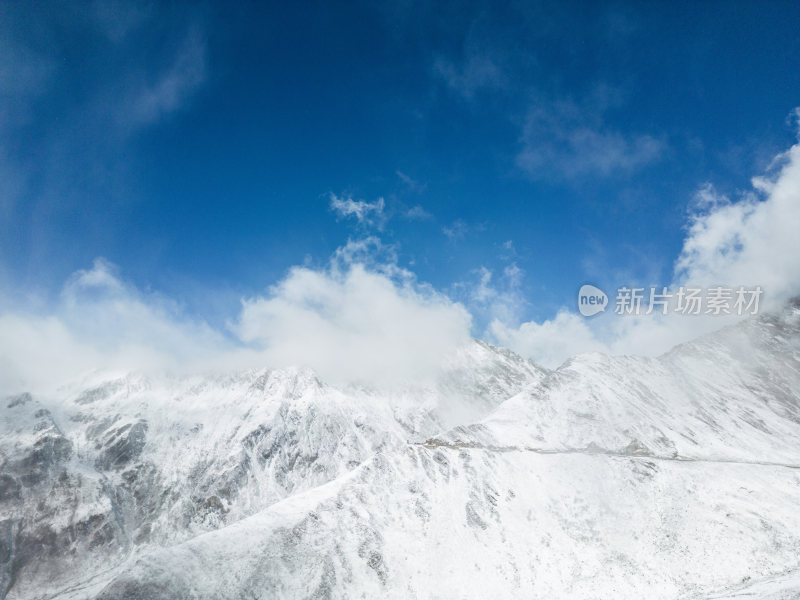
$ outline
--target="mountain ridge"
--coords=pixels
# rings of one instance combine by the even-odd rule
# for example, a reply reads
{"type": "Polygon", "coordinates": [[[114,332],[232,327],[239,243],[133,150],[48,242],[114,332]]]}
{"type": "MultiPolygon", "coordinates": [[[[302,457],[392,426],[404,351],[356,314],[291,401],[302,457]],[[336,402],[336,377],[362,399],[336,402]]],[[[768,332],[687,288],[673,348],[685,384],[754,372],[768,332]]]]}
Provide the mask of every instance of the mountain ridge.
{"type": "MultiPolygon", "coordinates": [[[[645,588],[653,598],[700,598],[754,586],[793,590],[791,573],[800,568],[800,518],[794,509],[800,498],[800,309],[791,305],[781,314],[756,318],[678,347],[658,358],[580,356],[549,372],[507,351],[477,341],[456,358],[433,387],[413,386],[379,396],[373,388],[328,386],[308,370],[254,371],[242,376],[192,380],[163,393],[156,383],[134,378],[71,396],[72,417],[91,411],[89,421],[72,420],[61,430],[31,395],[9,400],[9,412],[24,409],[34,416],[18,431],[16,452],[39,480],[19,490],[57,489],[52,480],[66,479],[66,495],[56,501],[46,527],[32,515],[0,519],[0,524],[59,541],[57,522],[64,532],[94,518],[83,536],[74,534],[72,569],[83,569],[84,577],[68,577],[64,559],[30,552],[9,585],[13,555],[3,566],[7,597],[117,600],[138,598],[397,597],[535,597],[638,598],[645,588]],[[96,506],[80,519],[57,512],[67,498],[76,506],[96,506]],[[46,459],[36,462],[37,443],[45,438],[46,459]],[[196,412],[178,409],[196,401],[196,412]],[[69,486],[82,473],[83,486],[69,486]]],[[[3,473],[15,456],[3,445],[3,473]]]]}

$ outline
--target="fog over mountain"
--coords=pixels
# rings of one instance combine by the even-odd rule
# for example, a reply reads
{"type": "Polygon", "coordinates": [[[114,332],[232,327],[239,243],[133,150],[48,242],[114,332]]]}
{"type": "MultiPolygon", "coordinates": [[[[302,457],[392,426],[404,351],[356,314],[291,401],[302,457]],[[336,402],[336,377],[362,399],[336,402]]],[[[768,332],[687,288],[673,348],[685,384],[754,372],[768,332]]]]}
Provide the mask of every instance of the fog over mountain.
{"type": "Polygon", "coordinates": [[[23,393],[3,400],[1,445],[2,591],[8,599],[257,598],[483,598],[488,597],[677,598],[737,597],[788,598],[800,595],[800,309],[790,303],[783,310],[759,316],[680,346],[657,358],[587,354],[549,371],[510,352],[474,340],[452,355],[431,383],[409,383],[388,388],[330,384],[308,369],[238,371],[216,376],[103,375],[44,394],[23,393]]]}

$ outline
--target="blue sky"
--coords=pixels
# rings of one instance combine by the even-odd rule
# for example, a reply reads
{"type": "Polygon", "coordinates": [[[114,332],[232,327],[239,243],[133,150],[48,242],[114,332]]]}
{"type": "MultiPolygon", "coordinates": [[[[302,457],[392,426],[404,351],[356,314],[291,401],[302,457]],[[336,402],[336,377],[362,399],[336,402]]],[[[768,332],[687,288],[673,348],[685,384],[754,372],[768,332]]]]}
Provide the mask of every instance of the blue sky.
{"type": "Polygon", "coordinates": [[[553,319],[561,306],[572,305],[579,284],[669,284],[687,233],[687,214],[698,190],[711,183],[718,194],[736,197],[797,139],[792,113],[800,101],[800,6],[797,2],[527,3],[422,3],[406,1],[393,3],[88,3],[7,2],[0,6],[0,277],[5,302],[52,304],[72,275],[102,257],[135,289],[169,298],[185,314],[223,328],[239,309],[241,299],[264,293],[297,264],[321,269],[345,242],[374,236],[393,253],[396,264],[471,311],[478,334],[495,314],[480,299],[481,282],[491,281],[493,293],[511,297],[510,322],[553,319]],[[360,221],[332,208],[332,197],[375,206],[383,198],[380,218],[360,221]]]}

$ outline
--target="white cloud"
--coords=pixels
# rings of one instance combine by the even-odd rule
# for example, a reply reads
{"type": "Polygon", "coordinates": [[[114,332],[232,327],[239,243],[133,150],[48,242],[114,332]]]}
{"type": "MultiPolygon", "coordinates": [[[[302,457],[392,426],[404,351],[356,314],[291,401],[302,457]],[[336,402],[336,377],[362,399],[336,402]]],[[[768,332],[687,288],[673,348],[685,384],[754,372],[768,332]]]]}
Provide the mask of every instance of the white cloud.
{"type": "Polygon", "coordinates": [[[434,71],[449,87],[467,99],[471,99],[481,89],[504,87],[507,83],[507,77],[495,58],[482,52],[474,51],[464,61],[457,63],[441,56],[437,58],[434,64],[434,71]]]}
{"type": "Polygon", "coordinates": [[[479,321],[487,323],[496,321],[501,322],[509,326],[519,321],[519,316],[528,304],[520,289],[523,272],[514,262],[504,268],[500,276],[496,277],[493,271],[484,266],[475,271],[478,281],[461,283],[454,286],[456,290],[466,290],[465,300],[467,305],[479,321]]]}
{"type": "Polygon", "coordinates": [[[449,240],[453,242],[464,238],[470,228],[462,219],[456,219],[451,225],[443,227],[442,231],[449,240]]]}
{"type": "Polygon", "coordinates": [[[605,115],[608,110],[622,102],[613,92],[601,87],[590,99],[580,105],[570,100],[552,101],[540,100],[528,112],[521,138],[522,148],[516,159],[517,166],[530,175],[537,178],[556,177],[568,178],[592,175],[608,176],[616,173],[633,171],[660,159],[667,145],[661,140],[646,133],[624,133],[608,124],[605,115]]]}
{"type": "Polygon", "coordinates": [[[401,181],[409,188],[409,190],[415,193],[420,193],[425,191],[427,187],[427,184],[421,183],[405,173],[397,169],[396,174],[401,181]]]}
{"type": "Polygon", "coordinates": [[[361,382],[387,386],[399,381],[418,381],[434,374],[441,363],[470,339],[471,317],[465,308],[417,281],[412,274],[393,263],[392,249],[382,246],[375,237],[350,242],[336,253],[327,268],[295,267],[264,296],[243,301],[241,311],[231,327],[236,339],[201,322],[186,317],[176,303],[157,295],[143,293],[123,281],[110,263],[97,259],[91,269],[77,272],[68,280],[57,303],[48,310],[34,311],[7,306],[0,310],[0,388],[5,394],[27,389],[40,390],[99,371],[216,371],[263,367],[308,366],[331,382],[361,382]]]}
{"type": "Polygon", "coordinates": [[[0,312],[0,390],[11,391],[26,388],[46,387],[79,377],[96,370],[113,369],[178,369],[188,366],[196,366],[221,355],[229,346],[224,336],[203,323],[184,318],[174,304],[159,296],[143,294],[120,280],[109,263],[97,259],[91,269],[77,272],[66,284],[57,304],[50,311],[37,311],[8,307],[0,312]]]}
{"type": "MultiPolygon", "coordinates": [[[[461,304],[417,280],[413,273],[399,266],[394,249],[372,236],[348,241],[323,268],[295,267],[263,296],[246,300],[228,332],[215,330],[203,322],[188,318],[177,304],[156,294],[141,292],[123,280],[112,265],[102,260],[70,277],[55,304],[46,310],[15,306],[0,298],[0,388],[10,393],[27,388],[46,387],[97,369],[238,369],[261,366],[306,365],[330,380],[381,383],[424,378],[470,337],[471,313],[461,304]]],[[[800,291],[800,263],[796,240],[800,215],[800,148],[799,144],[780,156],[768,176],[754,179],[754,190],[735,200],[720,197],[709,187],[701,188],[676,267],[673,284],[762,285],[766,302],[776,306],[800,291]]],[[[551,367],[577,353],[599,350],[614,353],[659,354],[676,344],[729,323],[732,319],[713,317],[620,317],[608,314],[587,321],[568,309],[543,322],[516,323],[526,299],[520,293],[521,270],[512,262],[500,273],[479,269],[476,282],[458,289],[472,312],[490,324],[486,333],[495,341],[551,367]]],[[[383,210],[364,208],[365,203],[341,201],[344,211],[357,215],[383,210]]]]}
{"type": "Polygon", "coordinates": [[[754,191],[743,195],[738,201],[732,201],[715,193],[712,187],[704,187],[699,194],[698,212],[692,216],[682,251],[676,265],[676,282],[707,286],[712,285],[749,286],[760,285],[764,291],[764,301],[774,307],[800,291],[800,253],[798,249],[798,232],[800,228],[800,145],[795,145],[785,153],[777,157],[769,176],[753,178],[754,191]]]}
{"type": "Polygon", "coordinates": [[[304,364],[312,367],[326,378],[334,381],[357,380],[388,382],[416,379],[432,375],[446,357],[469,340],[470,316],[464,308],[438,293],[367,270],[361,264],[353,264],[346,270],[315,271],[297,267],[265,297],[246,301],[235,329],[240,338],[262,350],[266,362],[273,365],[304,364]]]}
{"type": "Polygon", "coordinates": [[[479,92],[501,91],[508,88],[513,75],[511,67],[523,58],[518,47],[509,47],[503,38],[498,38],[488,21],[479,20],[472,23],[458,51],[450,55],[440,54],[435,57],[433,64],[433,75],[444,83],[449,89],[468,101],[472,101],[479,92]]]}
{"type": "Polygon", "coordinates": [[[524,273],[522,269],[518,267],[517,263],[512,263],[503,268],[505,269],[503,271],[505,277],[509,283],[513,288],[518,288],[521,283],[522,278],[524,273]]]}
{"type": "Polygon", "coordinates": [[[531,357],[540,364],[547,367],[556,367],[567,358],[579,353],[608,350],[606,346],[597,340],[583,318],[562,309],[555,318],[541,323],[529,322],[524,323],[517,328],[510,327],[498,319],[490,324],[488,333],[501,345],[511,349],[524,356],[531,357]]]}
{"type": "MultiPolygon", "coordinates": [[[[800,229],[800,143],[777,157],[769,176],[753,178],[753,190],[734,201],[719,195],[708,185],[698,192],[681,252],[675,263],[675,274],[670,286],[673,292],[680,284],[704,287],[720,285],[732,288],[761,286],[764,291],[761,310],[779,308],[790,298],[800,293],[800,256],[798,252],[797,233],[800,229]]],[[[551,367],[576,353],[600,351],[616,354],[658,355],[676,345],[734,322],[738,318],[704,315],[689,317],[673,313],[663,316],[622,317],[608,314],[588,321],[566,308],[556,318],[542,323],[530,322],[514,327],[498,320],[491,324],[488,333],[499,343],[551,367]]]]}
{"type": "MultiPolygon", "coordinates": [[[[80,226],[88,230],[99,229],[105,213],[96,209],[94,204],[112,205],[133,200],[136,187],[131,178],[131,148],[127,147],[128,136],[146,126],[156,124],[185,106],[207,78],[206,46],[201,7],[177,11],[160,3],[113,0],[88,3],[53,3],[44,10],[34,3],[4,3],[0,20],[0,245],[15,237],[4,227],[17,217],[31,224],[28,239],[52,242],[52,221],[83,206],[80,226]],[[63,47],[83,47],[88,40],[96,57],[88,61],[65,61],[63,47]],[[23,138],[30,147],[28,152],[16,152],[23,138]],[[73,84],[80,80],[80,94],[72,94],[73,84]],[[26,127],[39,133],[32,136],[25,133],[26,127]],[[29,215],[48,215],[39,219],[29,215]]],[[[41,247],[28,253],[34,256],[48,253],[41,247]]],[[[29,267],[44,268],[37,258],[29,267]]],[[[0,263],[4,263],[6,253],[0,251],[0,263]]]]}
{"type": "Polygon", "coordinates": [[[407,219],[414,220],[427,220],[432,218],[432,214],[427,211],[420,205],[415,205],[406,211],[405,215],[407,219]]]}
{"type": "Polygon", "coordinates": [[[202,31],[197,27],[192,27],[179,47],[168,67],[149,80],[141,81],[132,81],[130,85],[131,89],[117,114],[118,124],[128,129],[157,122],[163,117],[183,107],[188,100],[205,81],[207,68],[206,43],[202,31]]]}
{"type": "Polygon", "coordinates": [[[359,200],[354,200],[350,197],[340,197],[334,194],[330,194],[330,208],[340,217],[345,218],[354,217],[360,225],[374,227],[380,230],[386,222],[387,216],[384,211],[385,207],[385,202],[382,197],[371,203],[359,200]]]}

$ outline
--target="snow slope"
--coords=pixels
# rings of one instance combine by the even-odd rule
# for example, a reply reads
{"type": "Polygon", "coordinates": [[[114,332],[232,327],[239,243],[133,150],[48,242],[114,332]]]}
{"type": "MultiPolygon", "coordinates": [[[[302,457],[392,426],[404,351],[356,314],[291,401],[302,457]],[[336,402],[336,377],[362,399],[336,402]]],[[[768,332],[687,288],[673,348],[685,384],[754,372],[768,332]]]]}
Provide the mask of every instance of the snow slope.
{"type": "Polygon", "coordinates": [[[710,463],[663,463],[647,459],[584,454],[544,455],[533,453],[415,447],[388,456],[380,454],[345,478],[287,500],[234,525],[139,558],[97,596],[105,600],[128,598],[637,598],[701,597],[708,590],[797,568],[800,551],[800,476],[784,468],[710,463]]]}
{"type": "Polygon", "coordinates": [[[512,354],[478,342],[463,351],[434,384],[389,392],[360,388],[334,389],[306,371],[256,372],[214,379],[155,381],[132,375],[63,398],[10,400],[3,420],[2,519],[8,598],[98,598],[104,600],[216,598],[798,598],[800,593],[800,310],[791,306],[780,315],[759,317],[682,346],[659,358],[580,356],[549,373],[512,354]]]}
{"type": "Polygon", "coordinates": [[[455,429],[442,437],[442,441],[555,450],[609,451],[660,456],[800,464],[800,321],[796,307],[781,315],[750,320],[681,346],[658,358],[589,354],[572,359],[550,374],[534,389],[521,392],[479,423],[455,429]]]}
{"type": "Polygon", "coordinates": [[[485,414],[511,395],[540,382],[546,371],[510,353],[477,341],[452,357],[435,382],[388,391],[358,387],[339,389],[325,384],[308,370],[257,371],[191,378],[149,377],[141,374],[95,375],[90,380],[68,386],[52,397],[40,398],[23,393],[6,399],[0,422],[0,593],[12,598],[46,598],[118,565],[148,548],[171,545],[240,520],[297,493],[314,488],[346,474],[374,455],[485,414]]]}

